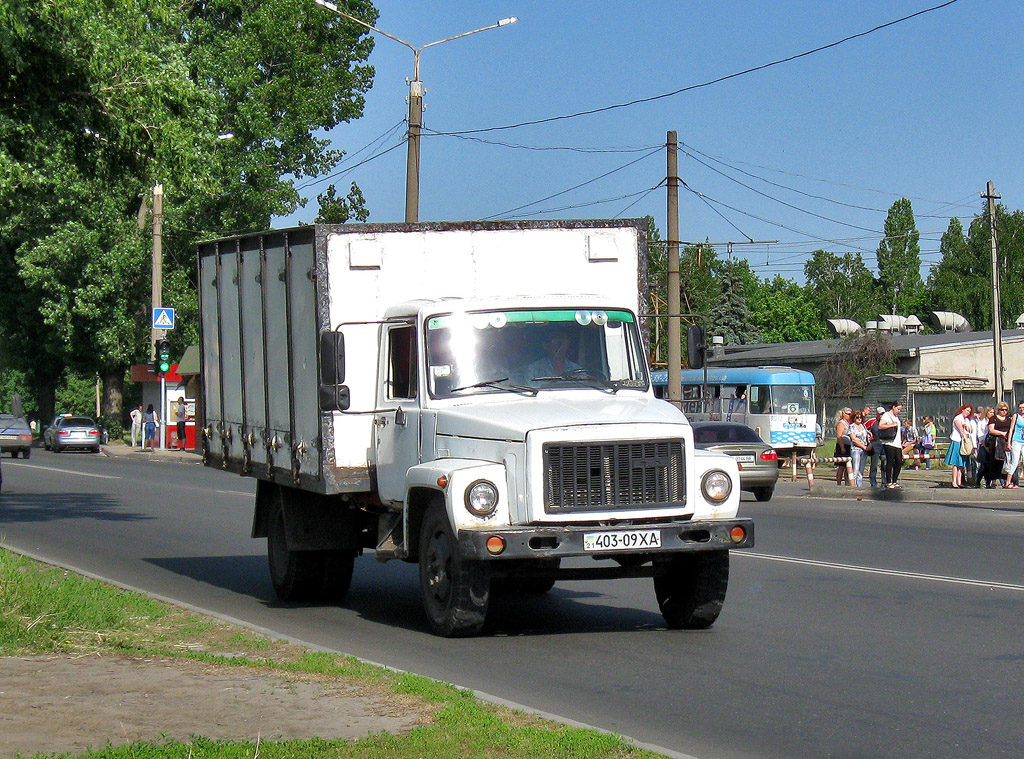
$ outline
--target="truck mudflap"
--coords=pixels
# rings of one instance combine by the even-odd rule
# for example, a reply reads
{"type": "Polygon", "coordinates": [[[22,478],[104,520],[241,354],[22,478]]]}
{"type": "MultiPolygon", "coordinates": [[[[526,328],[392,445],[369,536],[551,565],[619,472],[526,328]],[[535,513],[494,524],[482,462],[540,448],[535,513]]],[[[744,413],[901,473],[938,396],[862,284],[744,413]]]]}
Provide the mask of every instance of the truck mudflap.
{"type": "Polygon", "coordinates": [[[684,521],[652,524],[565,526],[542,526],[514,527],[486,530],[458,530],[459,548],[465,558],[485,560],[564,558],[586,556],[598,558],[640,554],[653,557],[666,554],[747,548],[754,546],[754,526],[752,518],[722,520],[684,521]]]}

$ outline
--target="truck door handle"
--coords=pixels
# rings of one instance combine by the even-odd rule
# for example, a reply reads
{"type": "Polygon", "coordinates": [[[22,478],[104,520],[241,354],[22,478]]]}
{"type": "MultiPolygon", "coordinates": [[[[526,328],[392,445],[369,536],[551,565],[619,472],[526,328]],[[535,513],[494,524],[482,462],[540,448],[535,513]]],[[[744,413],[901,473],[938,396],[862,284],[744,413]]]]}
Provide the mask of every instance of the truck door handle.
{"type": "Polygon", "coordinates": [[[385,427],[388,423],[387,417],[382,415],[374,419],[374,424],[380,427],[385,427]]]}

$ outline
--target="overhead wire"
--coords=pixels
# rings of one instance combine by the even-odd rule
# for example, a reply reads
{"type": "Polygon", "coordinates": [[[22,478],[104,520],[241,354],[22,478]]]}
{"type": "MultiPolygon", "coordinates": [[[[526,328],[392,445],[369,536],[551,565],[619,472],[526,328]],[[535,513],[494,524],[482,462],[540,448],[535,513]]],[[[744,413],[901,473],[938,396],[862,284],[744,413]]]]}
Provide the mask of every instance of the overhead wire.
{"type": "MultiPolygon", "coordinates": [[[[303,183],[296,187],[297,192],[339,177],[380,157],[405,144],[406,140],[404,138],[397,143],[384,151],[375,154],[351,166],[347,166],[327,176],[315,178],[303,183]]],[[[378,143],[382,143],[391,138],[396,130],[406,123],[404,119],[389,128],[383,133],[341,161],[337,166],[342,166],[378,143]]]]}
{"type": "Polygon", "coordinates": [[[605,147],[551,146],[527,145],[487,139],[457,133],[436,131],[423,126],[422,131],[433,137],[454,137],[458,139],[514,149],[536,151],[560,151],[584,153],[636,153],[648,151],[652,149],[660,149],[663,145],[652,145],[625,147],[605,147]]]}
{"type": "Polygon", "coordinates": [[[960,0],[947,0],[937,5],[923,9],[902,17],[809,50],[699,83],[685,86],[669,92],[615,104],[585,110],[573,113],[499,126],[448,132],[448,134],[456,136],[508,130],[571,119],[634,106],[669,98],[690,91],[703,88],[815,54],[907,21],[922,15],[943,9],[954,4],[960,0]]]}

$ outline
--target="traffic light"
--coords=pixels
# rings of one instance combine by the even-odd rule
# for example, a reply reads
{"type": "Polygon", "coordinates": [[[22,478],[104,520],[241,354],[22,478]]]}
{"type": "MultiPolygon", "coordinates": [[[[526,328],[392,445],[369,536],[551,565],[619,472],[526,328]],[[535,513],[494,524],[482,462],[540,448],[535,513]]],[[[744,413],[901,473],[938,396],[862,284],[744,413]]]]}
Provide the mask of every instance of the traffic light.
{"type": "Polygon", "coordinates": [[[170,342],[166,339],[159,339],[156,344],[156,354],[157,362],[156,366],[158,375],[163,375],[169,372],[171,364],[170,359],[170,342]]]}

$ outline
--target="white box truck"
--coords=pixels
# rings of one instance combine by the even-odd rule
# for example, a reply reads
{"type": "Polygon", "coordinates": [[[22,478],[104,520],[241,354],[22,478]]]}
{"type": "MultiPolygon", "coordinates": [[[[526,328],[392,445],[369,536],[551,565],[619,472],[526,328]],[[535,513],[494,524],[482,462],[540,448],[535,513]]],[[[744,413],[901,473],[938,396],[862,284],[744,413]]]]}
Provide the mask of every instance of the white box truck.
{"type": "Polygon", "coordinates": [[[371,548],[378,560],[418,562],[423,606],[432,631],[447,637],[480,634],[492,595],[501,592],[544,592],[563,579],[650,577],[668,627],[701,629],[715,622],[728,585],[729,550],[753,546],[753,521],[738,517],[738,468],[731,458],[694,449],[692,430],[680,410],[653,395],[645,351],[646,239],[639,221],[590,220],[308,226],[210,241],[199,245],[204,464],[258,479],[252,537],[267,538],[270,575],[280,599],[343,598],[351,581],[355,556],[371,548]]]}

